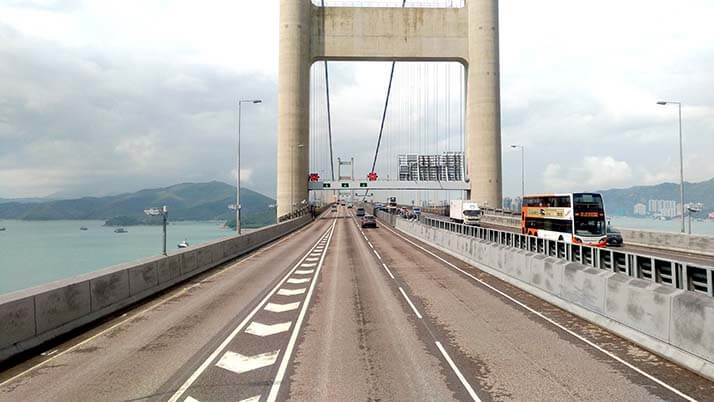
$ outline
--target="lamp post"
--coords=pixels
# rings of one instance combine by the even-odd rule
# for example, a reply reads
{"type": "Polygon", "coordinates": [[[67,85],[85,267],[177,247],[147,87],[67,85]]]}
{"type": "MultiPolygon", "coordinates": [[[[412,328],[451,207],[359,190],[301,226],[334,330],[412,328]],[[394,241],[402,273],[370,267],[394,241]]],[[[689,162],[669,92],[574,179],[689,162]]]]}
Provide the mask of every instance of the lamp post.
{"type": "Polygon", "coordinates": [[[144,212],[147,216],[163,216],[163,255],[167,255],[167,249],[166,245],[167,239],[167,219],[168,211],[166,205],[161,208],[153,208],[145,209],[144,212]]]}
{"type": "Polygon", "coordinates": [[[679,137],[680,159],[680,203],[681,225],[681,233],[685,233],[684,198],[684,188],[683,165],[683,150],[682,127],[682,106],[681,102],[665,101],[660,101],[656,103],[663,106],[666,105],[677,105],[679,114],[679,137]]]}
{"type": "Polygon", "coordinates": [[[240,220],[241,209],[240,194],[240,156],[241,122],[241,107],[243,103],[248,103],[259,104],[263,100],[255,99],[253,100],[238,100],[238,121],[237,156],[237,164],[236,177],[237,189],[236,212],[236,230],[238,235],[241,235],[240,220]]]}
{"type": "Polygon", "coordinates": [[[695,204],[691,204],[693,205],[688,205],[687,209],[689,213],[688,215],[689,225],[688,234],[691,235],[692,231],[692,221],[691,223],[692,214],[700,212],[702,208],[701,204],[697,205],[695,204]]]}
{"type": "Polygon", "coordinates": [[[525,184],[524,177],[525,175],[524,158],[525,149],[523,145],[513,144],[515,145],[511,145],[511,148],[516,149],[520,148],[521,149],[522,159],[522,188],[522,195],[521,199],[522,201],[525,194],[525,184]]]}

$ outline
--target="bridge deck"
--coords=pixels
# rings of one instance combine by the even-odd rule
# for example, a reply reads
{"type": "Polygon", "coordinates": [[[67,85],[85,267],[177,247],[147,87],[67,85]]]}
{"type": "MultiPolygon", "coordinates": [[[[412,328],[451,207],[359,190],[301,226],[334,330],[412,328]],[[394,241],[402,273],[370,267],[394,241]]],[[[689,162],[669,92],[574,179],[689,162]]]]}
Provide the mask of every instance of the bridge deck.
{"type": "Polygon", "coordinates": [[[340,208],[338,212],[244,258],[234,262],[54,348],[49,356],[38,356],[0,374],[0,400],[170,400],[239,400],[260,396],[262,400],[424,400],[512,399],[519,400],[681,400],[666,384],[692,397],[705,400],[714,394],[714,384],[480,271],[383,226],[377,229],[360,229],[347,208],[340,208]]]}

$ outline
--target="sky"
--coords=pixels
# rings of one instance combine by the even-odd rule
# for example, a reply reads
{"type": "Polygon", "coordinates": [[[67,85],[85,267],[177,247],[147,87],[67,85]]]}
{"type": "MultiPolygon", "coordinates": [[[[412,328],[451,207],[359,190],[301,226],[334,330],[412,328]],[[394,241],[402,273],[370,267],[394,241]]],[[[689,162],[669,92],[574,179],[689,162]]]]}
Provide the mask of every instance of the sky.
{"type": "MultiPolygon", "coordinates": [[[[235,181],[236,99],[262,98],[263,104],[243,106],[241,179],[244,186],[274,197],[276,167],[278,40],[278,0],[245,1],[129,0],[123,2],[91,0],[3,0],[0,4],[0,198],[114,194],[186,182],[235,181]]],[[[684,163],[686,180],[699,182],[714,177],[714,29],[714,1],[641,0],[588,2],[565,0],[500,0],[502,129],[504,196],[521,194],[521,153],[508,145],[525,145],[526,193],[584,191],[679,181],[677,107],[656,105],[657,100],[683,101],[684,163]]],[[[359,175],[370,171],[389,77],[390,63],[329,63],[335,157],[354,158],[359,175]]],[[[395,80],[397,91],[387,128],[386,156],[377,167],[389,172],[407,130],[408,101],[419,106],[407,88],[417,77],[433,88],[447,68],[398,64],[395,80]]],[[[459,65],[450,66],[448,108],[446,91],[432,98],[432,126],[443,135],[422,148],[433,153],[459,149],[458,95],[459,65]],[[448,110],[450,126],[443,127],[448,110]]],[[[318,79],[314,86],[316,108],[312,149],[315,169],[325,169],[324,112],[318,110],[324,83],[318,79]]],[[[325,73],[316,66],[315,78],[325,73]]]]}

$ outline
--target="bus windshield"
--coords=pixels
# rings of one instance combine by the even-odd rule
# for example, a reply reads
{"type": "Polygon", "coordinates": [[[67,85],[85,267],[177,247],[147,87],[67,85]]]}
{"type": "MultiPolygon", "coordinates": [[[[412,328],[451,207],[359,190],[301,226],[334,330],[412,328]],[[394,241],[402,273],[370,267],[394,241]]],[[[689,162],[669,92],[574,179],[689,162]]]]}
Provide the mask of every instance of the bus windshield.
{"type": "Polygon", "coordinates": [[[575,234],[583,236],[601,236],[606,234],[606,225],[604,219],[598,218],[584,218],[576,217],[574,224],[575,234]]]}

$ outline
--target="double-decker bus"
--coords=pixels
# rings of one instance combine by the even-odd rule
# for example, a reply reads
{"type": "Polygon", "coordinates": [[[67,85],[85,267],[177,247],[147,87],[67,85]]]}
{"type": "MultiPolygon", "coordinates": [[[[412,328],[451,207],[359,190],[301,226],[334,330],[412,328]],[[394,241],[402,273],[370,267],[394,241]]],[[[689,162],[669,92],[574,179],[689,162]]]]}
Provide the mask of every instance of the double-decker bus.
{"type": "Polygon", "coordinates": [[[522,233],[548,239],[590,245],[600,247],[605,247],[607,242],[606,221],[602,196],[596,193],[572,193],[570,194],[538,195],[529,195],[524,197],[523,201],[521,225],[522,233]]]}

